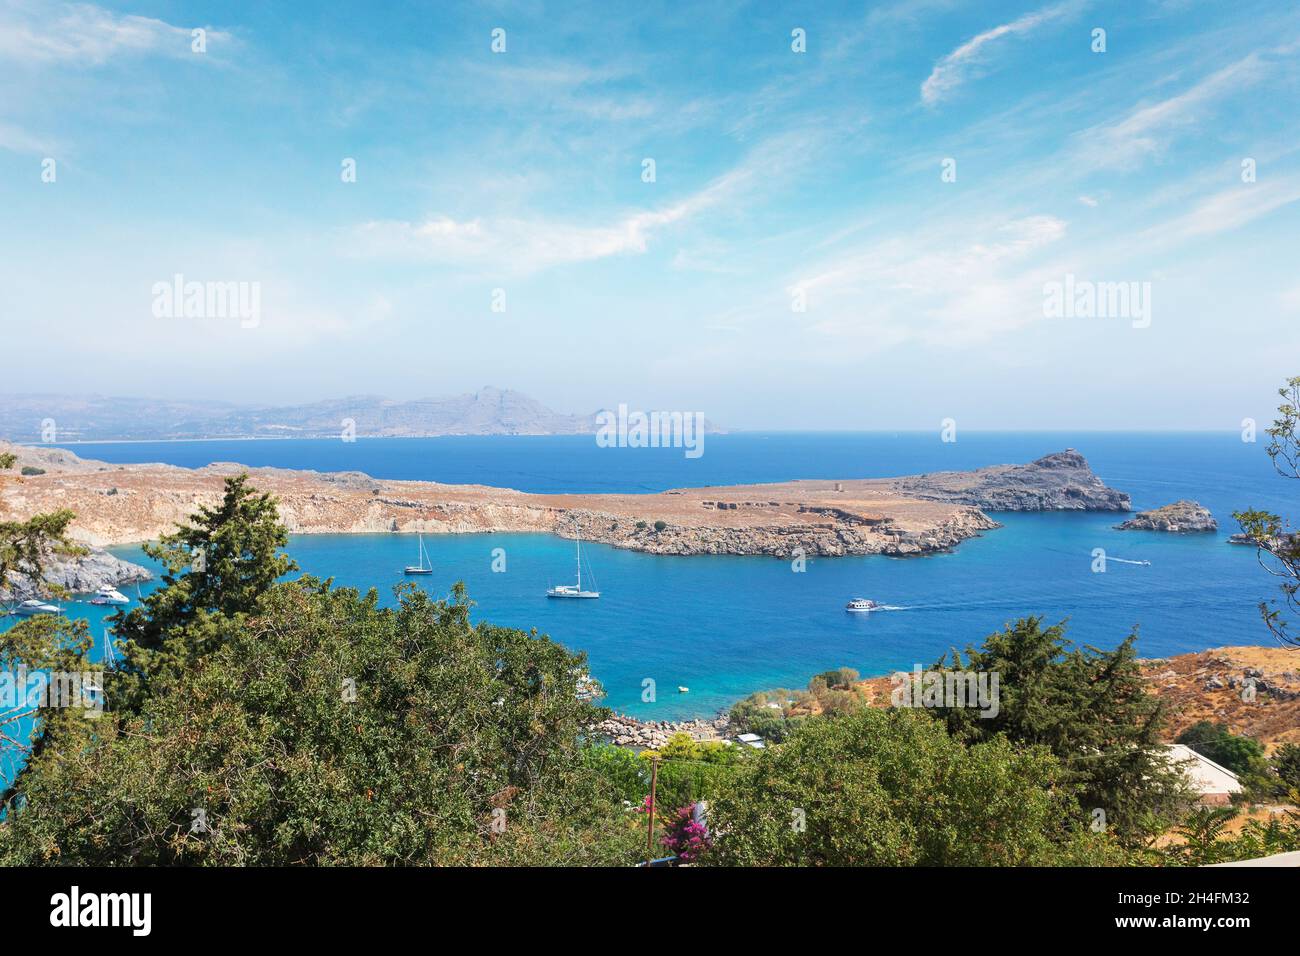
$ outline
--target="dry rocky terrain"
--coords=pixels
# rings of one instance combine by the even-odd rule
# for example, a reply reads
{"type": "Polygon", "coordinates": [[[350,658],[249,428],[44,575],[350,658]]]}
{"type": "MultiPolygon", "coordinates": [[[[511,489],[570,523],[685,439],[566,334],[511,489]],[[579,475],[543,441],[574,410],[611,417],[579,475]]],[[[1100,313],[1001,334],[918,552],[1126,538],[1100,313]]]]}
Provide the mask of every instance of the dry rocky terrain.
{"type": "MultiPolygon", "coordinates": [[[[1222,647],[1202,652],[1141,662],[1149,690],[1168,704],[1166,738],[1171,741],[1193,724],[1203,720],[1226,724],[1232,733],[1255,738],[1270,751],[1285,742],[1300,743],[1300,649],[1259,646],[1222,647]],[[1254,694],[1242,693],[1251,679],[1254,683],[1254,694]]],[[[889,676],[868,678],[857,685],[873,706],[888,706],[893,685],[889,676]]]]}
{"type": "Polygon", "coordinates": [[[159,464],[116,465],[86,460],[62,449],[8,445],[19,457],[19,465],[43,469],[44,473],[0,482],[0,517],[15,521],[62,507],[77,513],[71,535],[82,543],[101,546],[157,539],[201,505],[219,501],[223,478],[248,470],[255,486],[278,497],[282,519],[292,533],[383,533],[547,532],[569,537],[580,531],[584,539],[656,554],[816,555],[877,554],[908,556],[944,550],[997,525],[981,508],[1012,510],[1127,510],[1129,497],[1106,487],[1072,449],[1029,464],[898,478],[794,481],[768,484],[677,489],[654,494],[541,495],[494,487],[375,479],[359,472],[324,473],[218,464],[195,470],[159,464]]]}

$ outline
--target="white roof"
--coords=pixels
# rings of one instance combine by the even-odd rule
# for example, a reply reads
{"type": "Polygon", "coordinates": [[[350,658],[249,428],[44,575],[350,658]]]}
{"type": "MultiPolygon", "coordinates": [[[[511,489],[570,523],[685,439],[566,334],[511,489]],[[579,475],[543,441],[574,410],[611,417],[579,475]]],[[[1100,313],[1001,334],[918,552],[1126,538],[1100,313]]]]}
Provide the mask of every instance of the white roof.
{"type": "Polygon", "coordinates": [[[761,741],[762,738],[758,735],[754,733],[743,733],[738,735],[737,740],[746,743],[761,741]]]}
{"type": "Polygon", "coordinates": [[[1228,794],[1241,792],[1243,788],[1237,775],[1187,746],[1180,744],[1174,744],[1167,747],[1171,760],[1178,763],[1189,761],[1183,768],[1186,775],[1197,792],[1201,794],[1228,794]]]}

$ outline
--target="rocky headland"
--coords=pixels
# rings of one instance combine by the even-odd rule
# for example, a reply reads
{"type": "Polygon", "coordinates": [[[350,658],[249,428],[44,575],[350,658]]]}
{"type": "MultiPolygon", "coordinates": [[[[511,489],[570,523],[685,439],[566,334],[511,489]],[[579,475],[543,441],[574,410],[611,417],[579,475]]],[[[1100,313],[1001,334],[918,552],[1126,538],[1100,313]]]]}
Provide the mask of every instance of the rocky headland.
{"type": "Polygon", "coordinates": [[[504,488],[376,479],[360,472],[322,473],[219,463],[195,470],[159,464],[116,465],[86,460],[62,449],[10,445],[21,463],[43,469],[43,474],[0,479],[0,516],[13,521],[65,507],[77,513],[70,531],[75,540],[98,547],[153,540],[183,521],[200,505],[218,502],[224,478],[247,470],[255,486],[278,497],[281,517],[291,533],[402,533],[547,532],[655,554],[674,555],[712,554],[794,556],[870,555],[913,556],[946,550],[998,525],[983,511],[1128,510],[1129,496],[1107,487],[1072,449],[1030,463],[898,478],[793,481],[765,484],[676,489],[654,494],[532,494],[504,488]]]}
{"type": "Polygon", "coordinates": [[[1217,531],[1218,525],[1210,511],[1194,501],[1181,500],[1171,504],[1138,513],[1131,518],[1116,526],[1118,530],[1143,530],[1176,533],[1204,533],[1217,531]]]}
{"type": "Polygon", "coordinates": [[[1108,487],[1092,471],[1085,458],[1074,449],[1067,449],[1022,465],[998,465],[965,472],[941,472],[891,479],[892,486],[901,494],[923,500],[967,504],[984,510],[1017,512],[1082,510],[1127,512],[1132,508],[1129,495],[1108,487]]]}
{"type": "MultiPolygon", "coordinates": [[[[84,555],[53,556],[44,567],[44,582],[72,594],[91,594],[105,587],[123,587],[151,580],[154,574],[143,566],[125,561],[99,548],[89,548],[84,555]]],[[[44,596],[50,593],[48,587],[38,585],[23,575],[15,574],[9,588],[0,587],[0,601],[11,601],[44,596]]]]}

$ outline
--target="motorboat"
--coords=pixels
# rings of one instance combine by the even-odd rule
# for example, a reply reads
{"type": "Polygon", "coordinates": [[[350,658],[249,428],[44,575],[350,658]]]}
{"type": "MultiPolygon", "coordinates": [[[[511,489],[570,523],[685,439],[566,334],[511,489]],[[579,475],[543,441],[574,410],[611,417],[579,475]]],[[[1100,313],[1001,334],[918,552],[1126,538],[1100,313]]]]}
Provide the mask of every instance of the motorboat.
{"type": "Polygon", "coordinates": [[[860,598],[856,598],[851,600],[846,604],[845,609],[851,612],[868,612],[882,609],[883,606],[873,600],[860,598]]]}
{"type": "Polygon", "coordinates": [[[54,615],[62,613],[60,607],[37,600],[31,599],[22,602],[14,608],[13,613],[19,616],[31,616],[47,614],[54,615]]]}
{"type": "Polygon", "coordinates": [[[115,588],[108,586],[99,589],[89,602],[93,605],[105,605],[116,606],[129,605],[132,601],[115,588]]]}

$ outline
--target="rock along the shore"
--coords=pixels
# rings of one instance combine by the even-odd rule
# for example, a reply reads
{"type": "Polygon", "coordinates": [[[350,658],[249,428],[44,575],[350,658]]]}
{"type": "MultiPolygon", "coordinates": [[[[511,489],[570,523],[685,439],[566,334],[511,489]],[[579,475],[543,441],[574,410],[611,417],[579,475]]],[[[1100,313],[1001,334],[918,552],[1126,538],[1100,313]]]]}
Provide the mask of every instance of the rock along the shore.
{"type": "Polygon", "coordinates": [[[1116,526],[1120,530],[1142,530],[1178,533],[1204,533],[1217,531],[1218,525],[1210,511],[1194,501],[1181,500],[1168,505],[1142,512],[1116,526]]]}

